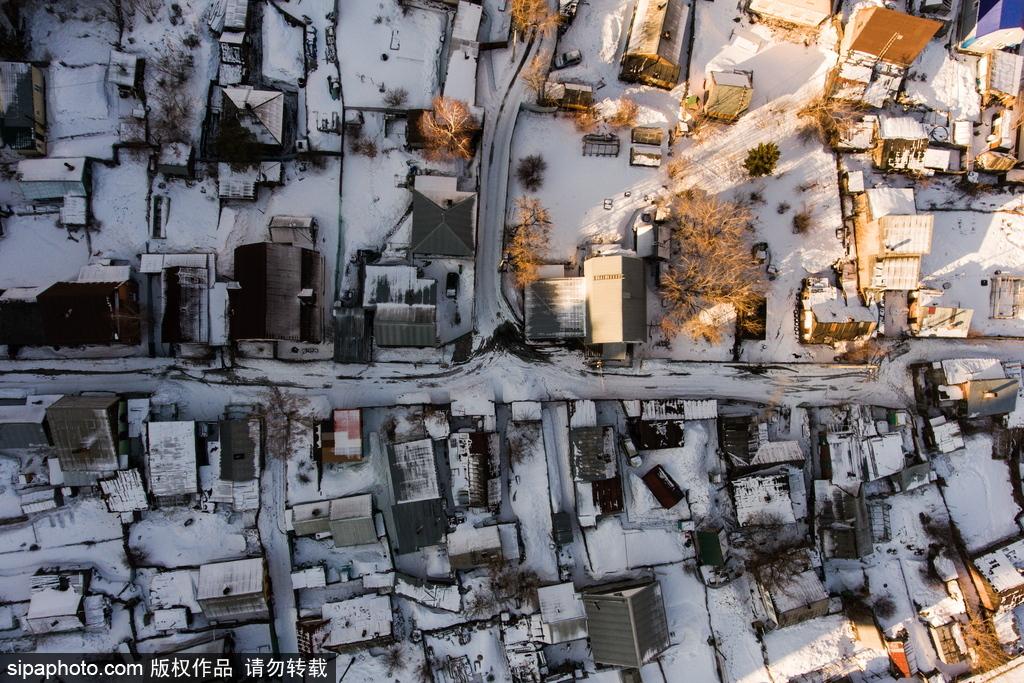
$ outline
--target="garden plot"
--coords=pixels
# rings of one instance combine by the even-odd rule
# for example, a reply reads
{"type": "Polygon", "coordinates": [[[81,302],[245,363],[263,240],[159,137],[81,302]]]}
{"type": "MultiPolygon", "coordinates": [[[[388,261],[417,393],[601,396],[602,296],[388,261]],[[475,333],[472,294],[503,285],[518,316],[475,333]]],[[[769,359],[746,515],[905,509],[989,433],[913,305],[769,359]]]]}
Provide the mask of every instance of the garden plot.
{"type": "Polygon", "coordinates": [[[438,89],[439,72],[446,22],[446,12],[439,10],[404,7],[386,0],[341,3],[339,7],[337,35],[338,46],[345,46],[341,67],[342,91],[346,107],[383,107],[383,95],[388,90],[404,89],[407,93],[406,106],[413,108],[429,108],[431,100],[438,89]]]}
{"type": "Polygon", "coordinates": [[[969,552],[974,553],[994,544],[1020,534],[1021,530],[1016,520],[1021,511],[1014,499],[1008,461],[992,459],[992,438],[986,434],[976,434],[965,439],[965,448],[935,460],[935,466],[945,480],[943,492],[952,518],[969,552]]]}
{"type": "Polygon", "coordinates": [[[519,455],[510,457],[512,461],[509,476],[509,492],[511,509],[520,523],[520,531],[525,553],[523,565],[535,572],[542,581],[554,581],[558,579],[557,563],[552,546],[552,519],[550,506],[544,492],[549,490],[548,467],[544,445],[539,423],[518,424],[509,422],[506,437],[511,449],[519,449],[519,455]]]}
{"type": "Polygon", "coordinates": [[[238,559],[248,556],[244,525],[241,518],[234,522],[229,521],[228,515],[198,512],[187,508],[168,508],[161,510],[147,512],[142,520],[132,525],[128,535],[128,546],[141,565],[171,568],[183,566],[195,566],[211,562],[238,559]]]}
{"type": "Polygon", "coordinates": [[[707,595],[708,610],[711,616],[712,629],[730,681],[737,683],[764,683],[771,680],[765,665],[761,645],[751,626],[754,618],[749,604],[750,596],[747,579],[742,577],[722,587],[708,590],[707,595]]]}
{"type": "Polygon", "coordinates": [[[506,681],[511,679],[499,628],[480,624],[461,626],[447,631],[437,632],[425,636],[424,642],[433,653],[435,662],[446,662],[449,656],[456,658],[467,656],[473,672],[478,673],[482,680],[506,681]]]}
{"type": "Polygon", "coordinates": [[[701,583],[692,570],[680,564],[657,568],[655,574],[661,586],[672,646],[661,655],[658,662],[647,665],[643,670],[656,678],[655,670],[660,670],[668,681],[686,681],[692,683],[718,683],[715,654],[708,642],[712,635],[705,593],[709,590],[701,583]]]}

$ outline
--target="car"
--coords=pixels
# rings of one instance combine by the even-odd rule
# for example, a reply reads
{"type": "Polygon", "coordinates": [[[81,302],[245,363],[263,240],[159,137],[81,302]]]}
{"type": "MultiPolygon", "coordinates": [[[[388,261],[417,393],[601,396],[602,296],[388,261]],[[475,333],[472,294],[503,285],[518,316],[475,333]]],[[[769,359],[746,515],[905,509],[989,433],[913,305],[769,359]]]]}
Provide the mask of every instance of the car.
{"type": "Polygon", "coordinates": [[[456,298],[458,293],[459,283],[459,274],[453,271],[448,273],[446,279],[446,295],[450,298],[456,298]]]}
{"type": "Polygon", "coordinates": [[[767,242],[757,242],[752,249],[752,256],[755,263],[759,265],[768,262],[770,259],[770,254],[767,242]]]}
{"type": "Polygon", "coordinates": [[[579,64],[582,60],[582,54],[580,50],[571,50],[557,55],[554,59],[554,69],[562,69],[579,64]]]}

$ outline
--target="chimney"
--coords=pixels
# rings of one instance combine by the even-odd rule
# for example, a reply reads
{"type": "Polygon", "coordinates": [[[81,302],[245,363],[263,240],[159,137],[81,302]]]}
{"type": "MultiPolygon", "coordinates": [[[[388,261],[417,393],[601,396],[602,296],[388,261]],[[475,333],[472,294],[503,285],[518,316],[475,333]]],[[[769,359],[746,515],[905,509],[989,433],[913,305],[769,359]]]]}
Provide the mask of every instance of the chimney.
{"type": "Polygon", "coordinates": [[[66,161],[65,160],[64,165],[67,169],[71,171],[75,170],[75,166],[70,163],[66,161]]]}

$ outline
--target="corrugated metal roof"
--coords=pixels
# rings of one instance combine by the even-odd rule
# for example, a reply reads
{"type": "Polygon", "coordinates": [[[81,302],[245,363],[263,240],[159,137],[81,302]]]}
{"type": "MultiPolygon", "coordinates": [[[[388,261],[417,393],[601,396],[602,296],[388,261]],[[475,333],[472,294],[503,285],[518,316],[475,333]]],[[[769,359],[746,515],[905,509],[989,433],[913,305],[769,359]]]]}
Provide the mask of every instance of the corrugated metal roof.
{"type": "Polygon", "coordinates": [[[440,491],[433,442],[430,438],[398,444],[393,444],[388,447],[391,466],[395,500],[398,504],[440,498],[440,491]]]}
{"type": "Polygon", "coordinates": [[[930,214],[916,214],[914,215],[890,215],[882,217],[880,222],[883,252],[897,254],[926,254],[930,252],[932,239],[934,216],[930,214]]]}
{"type": "Polygon", "coordinates": [[[442,501],[438,498],[393,505],[391,510],[394,524],[394,538],[398,554],[410,553],[425,547],[439,544],[447,530],[447,518],[444,513],[442,501]]]}
{"type": "Polygon", "coordinates": [[[197,489],[196,430],[194,421],[169,421],[167,422],[149,422],[147,428],[148,447],[147,460],[147,475],[150,491],[156,496],[174,496],[195,494],[197,489]]]}
{"type": "Polygon", "coordinates": [[[364,272],[363,306],[369,307],[381,304],[432,305],[436,304],[436,280],[419,277],[417,267],[408,265],[367,265],[364,272]]]}
{"type": "Polygon", "coordinates": [[[772,600],[777,611],[783,613],[800,609],[829,598],[821,580],[813,570],[806,570],[785,580],[783,584],[771,591],[772,600]]]}
{"type": "Polygon", "coordinates": [[[435,305],[377,304],[374,316],[374,340],[378,346],[393,347],[428,347],[437,345],[436,316],[435,305]]]}
{"type": "Polygon", "coordinates": [[[201,565],[200,566],[197,590],[197,599],[204,600],[258,594],[262,594],[264,590],[264,566],[262,557],[201,565]]]}
{"type": "Polygon", "coordinates": [[[256,479],[257,473],[261,427],[258,418],[225,420],[219,423],[220,437],[220,480],[240,482],[256,479]]]}
{"type": "Polygon", "coordinates": [[[525,289],[526,337],[531,340],[557,340],[585,337],[586,313],[586,280],[581,277],[538,280],[529,284],[525,289]]]}
{"type": "Polygon", "coordinates": [[[111,471],[119,468],[116,435],[116,407],[119,400],[117,397],[85,396],[64,396],[46,409],[47,422],[65,476],[71,471],[111,471]]]}
{"type": "Polygon", "coordinates": [[[886,8],[874,6],[858,8],[848,23],[847,32],[850,36],[847,43],[849,51],[856,51],[875,56],[884,61],[905,66],[912,64],[934,35],[943,26],[941,22],[914,16],[886,8]]]}
{"type": "Polygon", "coordinates": [[[584,263],[588,302],[587,306],[586,343],[591,344],[619,343],[626,342],[641,343],[647,340],[646,280],[643,260],[633,256],[616,255],[591,258],[584,263]]]}

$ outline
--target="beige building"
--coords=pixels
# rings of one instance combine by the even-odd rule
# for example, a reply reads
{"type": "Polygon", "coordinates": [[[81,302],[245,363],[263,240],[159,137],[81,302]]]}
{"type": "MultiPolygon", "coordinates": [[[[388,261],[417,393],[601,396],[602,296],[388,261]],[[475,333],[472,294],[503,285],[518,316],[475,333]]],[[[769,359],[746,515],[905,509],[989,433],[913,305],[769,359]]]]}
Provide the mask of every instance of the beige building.
{"type": "Polygon", "coordinates": [[[640,343],[647,341],[647,318],[645,273],[643,260],[636,256],[616,255],[590,258],[584,264],[584,275],[587,293],[586,330],[585,342],[590,345],[605,344],[640,343]]]}

